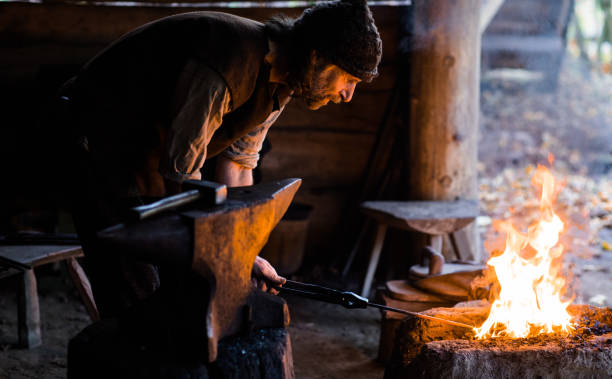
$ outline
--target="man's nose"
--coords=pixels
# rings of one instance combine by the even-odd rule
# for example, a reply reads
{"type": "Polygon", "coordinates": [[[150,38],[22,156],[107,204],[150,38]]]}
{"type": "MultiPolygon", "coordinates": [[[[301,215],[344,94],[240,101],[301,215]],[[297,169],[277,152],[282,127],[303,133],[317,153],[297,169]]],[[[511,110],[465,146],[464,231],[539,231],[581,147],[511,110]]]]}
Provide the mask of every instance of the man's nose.
{"type": "Polygon", "coordinates": [[[352,98],[356,85],[357,84],[349,84],[348,86],[341,91],[340,95],[342,99],[343,102],[350,102],[352,98]]]}

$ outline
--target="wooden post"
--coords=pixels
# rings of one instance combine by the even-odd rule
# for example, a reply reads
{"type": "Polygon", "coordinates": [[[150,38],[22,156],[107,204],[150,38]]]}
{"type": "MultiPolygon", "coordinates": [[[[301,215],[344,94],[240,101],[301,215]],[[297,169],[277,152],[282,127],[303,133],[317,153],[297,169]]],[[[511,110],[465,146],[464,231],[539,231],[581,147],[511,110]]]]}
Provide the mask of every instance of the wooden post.
{"type": "MultiPolygon", "coordinates": [[[[480,62],[480,14],[481,0],[450,1],[446,0],[430,0],[413,2],[407,57],[410,68],[406,93],[409,111],[407,196],[412,200],[438,200],[477,199],[477,139],[479,108],[480,62]]],[[[476,229],[475,225],[470,225],[466,231],[472,241],[474,256],[465,258],[479,259],[476,229]]]]}
{"type": "Polygon", "coordinates": [[[19,281],[18,300],[18,325],[19,345],[26,348],[33,348],[42,344],[40,325],[40,317],[39,304],[37,290],[37,282],[33,269],[28,269],[23,272],[19,281]]]}

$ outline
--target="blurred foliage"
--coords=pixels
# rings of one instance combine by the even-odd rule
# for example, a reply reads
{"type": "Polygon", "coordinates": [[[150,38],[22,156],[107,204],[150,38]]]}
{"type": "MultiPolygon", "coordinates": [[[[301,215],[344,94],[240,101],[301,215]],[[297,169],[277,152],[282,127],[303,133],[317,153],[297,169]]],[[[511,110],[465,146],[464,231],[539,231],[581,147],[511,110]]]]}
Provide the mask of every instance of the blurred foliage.
{"type": "Polygon", "coordinates": [[[591,68],[608,74],[612,73],[612,0],[576,0],[573,17],[568,32],[569,48],[571,53],[579,57],[591,68]]]}

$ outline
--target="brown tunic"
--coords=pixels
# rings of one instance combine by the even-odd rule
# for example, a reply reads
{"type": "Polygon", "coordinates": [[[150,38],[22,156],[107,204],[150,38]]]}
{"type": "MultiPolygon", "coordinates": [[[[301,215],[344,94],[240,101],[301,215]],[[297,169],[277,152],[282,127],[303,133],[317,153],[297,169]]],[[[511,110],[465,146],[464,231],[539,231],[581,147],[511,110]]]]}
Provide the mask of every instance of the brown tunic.
{"type": "Polygon", "coordinates": [[[75,79],[71,95],[77,110],[77,133],[86,137],[89,152],[101,184],[118,197],[163,195],[163,177],[179,181],[199,177],[199,171],[206,159],[226,151],[225,155],[248,167],[255,166],[245,154],[253,156],[253,142],[248,138],[257,135],[261,138],[275,117],[269,117],[289,100],[290,88],[269,82],[270,67],[264,59],[268,49],[268,39],[263,24],[236,16],[213,12],[194,12],[165,18],[145,25],[129,33],[111,45],[88,63],[75,79]]]}

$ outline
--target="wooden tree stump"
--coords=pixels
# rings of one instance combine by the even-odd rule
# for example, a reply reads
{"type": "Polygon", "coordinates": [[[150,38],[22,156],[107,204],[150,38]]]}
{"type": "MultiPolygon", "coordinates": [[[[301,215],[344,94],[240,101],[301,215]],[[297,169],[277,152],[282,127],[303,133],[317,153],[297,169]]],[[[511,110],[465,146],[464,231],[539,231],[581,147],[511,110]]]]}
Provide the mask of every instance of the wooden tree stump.
{"type": "Polygon", "coordinates": [[[68,379],[132,378],[137,379],[234,379],[294,379],[291,344],[288,331],[284,328],[259,329],[243,335],[228,337],[219,342],[217,360],[211,363],[187,357],[177,356],[175,351],[148,346],[139,345],[137,341],[127,341],[118,332],[117,322],[113,319],[106,319],[90,325],[70,341],[68,352],[68,379]]]}
{"type": "Polygon", "coordinates": [[[435,341],[427,344],[417,358],[411,364],[403,377],[418,378],[601,378],[612,376],[612,333],[605,335],[592,337],[586,344],[568,344],[564,346],[552,341],[538,345],[515,346],[503,344],[495,347],[487,347],[487,342],[458,340],[435,341]]]}
{"type": "MultiPolygon", "coordinates": [[[[385,371],[384,379],[415,378],[526,378],[595,377],[612,377],[612,310],[584,305],[571,305],[568,310],[577,326],[569,336],[559,335],[544,335],[528,338],[492,338],[481,340],[474,340],[474,334],[472,330],[444,324],[433,321],[413,318],[405,320],[397,330],[393,353],[385,371]]],[[[463,307],[459,308],[436,308],[423,312],[429,315],[478,326],[483,323],[488,314],[488,307],[463,307]]]]}

